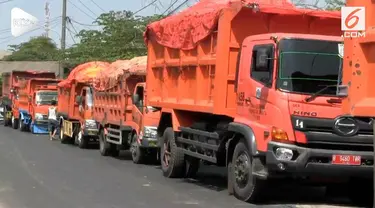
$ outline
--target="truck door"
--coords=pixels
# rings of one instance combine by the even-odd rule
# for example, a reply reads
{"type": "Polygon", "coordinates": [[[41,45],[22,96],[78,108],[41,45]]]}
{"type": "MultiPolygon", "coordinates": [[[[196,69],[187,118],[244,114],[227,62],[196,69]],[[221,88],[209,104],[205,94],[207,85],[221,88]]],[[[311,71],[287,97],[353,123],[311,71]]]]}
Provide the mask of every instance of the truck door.
{"type": "Polygon", "coordinates": [[[268,120],[265,108],[266,106],[269,90],[272,89],[274,76],[275,54],[275,43],[271,40],[262,40],[260,41],[252,41],[244,42],[239,60],[238,72],[237,77],[238,82],[237,87],[237,101],[238,107],[237,113],[240,117],[245,118],[249,122],[258,127],[253,129],[257,137],[262,138],[265,130],[262,126],[267,123],[266,118],[268,120]]]}
{"type": "MultiPolygon", "coordinates": [[[[132,119],[134,122],[138,124],[138,128],[142,126],[143,119],[142,121],[143,115],[143,113],[146,107],[145,105],[144,107],[144,87],[140,85],[137,85],[135,90],[133,102],[132,119]]],[[[139,128],[138,130],[140,130],[139,128]]]]}

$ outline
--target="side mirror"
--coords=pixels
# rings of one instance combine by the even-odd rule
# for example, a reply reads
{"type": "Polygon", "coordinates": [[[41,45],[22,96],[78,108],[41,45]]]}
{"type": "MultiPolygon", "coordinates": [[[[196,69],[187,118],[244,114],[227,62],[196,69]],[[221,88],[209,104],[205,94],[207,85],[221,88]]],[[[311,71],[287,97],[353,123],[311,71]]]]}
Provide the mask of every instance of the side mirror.
{"type": "Polygon", "coordinates": [[[268,71],[269,65],[269,60],[271,56],[271,49],[269,48],[261,48],[257,50],[256,55],[255,66],[258,72],[259,71],[268,71]]]}
{"type": "Polygon", "coordinates": [[[139,95],[137,94],[133,94],[132,97],[132,103],[134,104],[139,102],[139,95]]]}
{"type": "Polygon", "coordinates": [[[80,96],[76,96],[75,100],[76,104],[80,105],[82,101],[82,97],[80,96]]]}
{"type": "Polygon", "coordinates": [[[15,92],[14,88],[13,90],[12,88],[10,91],[11,94],[14,94],[15,92]]]}

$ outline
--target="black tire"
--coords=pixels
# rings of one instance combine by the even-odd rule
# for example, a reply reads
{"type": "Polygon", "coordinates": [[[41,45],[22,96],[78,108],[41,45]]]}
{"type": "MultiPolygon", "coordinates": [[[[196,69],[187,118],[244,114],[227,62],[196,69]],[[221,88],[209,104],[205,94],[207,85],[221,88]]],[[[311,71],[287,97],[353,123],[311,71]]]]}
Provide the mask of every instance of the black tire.
{"type": "Polygon", "coordinates": [[[22,132],[26,131],[25,130],[25,126],[21,118],[18,119],[19,123],[19,130],[22,132]]]}
{"type": "Polygon", "coordinates": [[[12,128],[14,129],[18,129],[18,123],[19,125],[18,120],[19,119],[17,119],[12,116],[13,117],[12,122],[12,128]]]}
{"type": "Polygon", "coordinates": [[[132,137],[131,148],[132,159],[133,163],[137,164],[141,164],[145,162],[145,152],[140,146],[137,141],[137,136],[135,133],[132,137]]]}
{"type": "Polygon", "coordinates": [[[163,136],[161,139],[161,149],[160,153],[161,165],[163,173],[164,176],[170,178],[177,178],[184,177],[185,173],[185,165],[184,154],[180,151],[175,142],[175,134],[172,127],[169,127],[165,129],[163,136]],[[168,148],[167,151],[169,152],[170,158],[168,163],[167,165],[166,161],[164,157],[166,152],[166,147],[168,148]]]}
{"type": "Polygon", "coordinates": [[[99,150],[102,156],[109,156],[110,154],[111,149],[110,148],[110,143],[107,142],[105,136],[103,129],[101,132],[100,130],[99,139],[99,150]]]}
{"type": "Polygon", "coordinates": [[[188,178],[194,178],[196,175],[199,169],[201,160],[196,158],[190,157],[188,157],[185,161],[185,165],[186,173],[185,177],[188,178]]]}
{"type": "Polygon", "coordinates": [[[240,200],[247,202],[258,202],[262,201],[262,196],[260,194],[265,186],[265,181],[260,180],[255,177],[257,176],[252,175],[252,168],[253,170],[252,162],[252,158],[246,145],[241,139],[236,146],[233,153],[232,162],[231,166],[228,166],[233,169],[228,171],[231,174],[230,179],[232,183],[231,187],[233,188],[233,195],[240,200]],[[238,162],[246,162],[248,170],[247,171],[248,174],[239,175],[244,171],[239,169],[238,162]],[[240,181],[240,177],[242,177],[242,181],[240,181]]]}
{"type": "Polygon", "coordinates": [[[88,138],[82,135],[81,134],[81,138],[80,140],[78,139],[79,135],[79,132],[75,134],[75,141],[76,141],[79,148],[82,149],[86,149],[88,145],[88,138]]]}

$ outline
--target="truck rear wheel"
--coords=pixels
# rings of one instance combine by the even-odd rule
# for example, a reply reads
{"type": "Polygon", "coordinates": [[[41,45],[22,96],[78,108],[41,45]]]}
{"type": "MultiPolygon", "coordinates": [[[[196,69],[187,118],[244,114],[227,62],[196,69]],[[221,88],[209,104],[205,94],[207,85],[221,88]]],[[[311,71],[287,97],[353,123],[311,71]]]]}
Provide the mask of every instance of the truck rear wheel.
{"type": "Polygon", "coordinates": [[[255,202],[261,200],[260,196],[261,190],[264,186],[264,182],[256,178],[256,176],[252,175],[253,166],[252,159],[250,155],[249,151],[245,143],[241,140],[235,147],[232,159],[232,164],[228,167],[232,169],[228,171],[230,175],[232,186],[235,197],[243,201],[250,202],[255,202]]]}
{"type": "Polygon", "coordinates": [[[180,151],[179,151],[175,141],[175,134],[172,127],[168,127],[164,132],[162,139],[161,146],[160,156],[161,160],[161,165],[164,177],[173,178],[183,177],[185,172],[184,173],[185,167],[184,154],[180,151]]]}
{"type": "Polygon", "coordinates": [[[79,148],[83,149],[87,148],[88,144],[88,140],[87,137],[83,136],[81,131],[79,131],[79,132],[75,134],[75,140],[78,145],[79,148]]]}
{"type": "Polygon", "coordinates": [[[108,143],[107,144],[106,139],[103,129],[101,132],[100,130],[99,139],[99,147],[100,145],[99,149],[102,156],[109,156],[110,154],[110,143],[108,143]]]}
{"type": "Polygon", "coordinates": [[[13,115],[12,118],[11,122],[12,126],[13,129],[18,129],[18,119],[16,119],[13,115]]]}
{"type": "Polygon", "coordinates": [[[60,133],[59,135],[60,141],[62,144],[66,144],[69,143],[70,138],[68,136],[64,135],[64,133],[63,128],[64,130],[63,125],[61,125],[60,129],[60,133]]]}
{"type": "Polygon", "coordinates": [[[19,120],[19,130],[22,132],[26,130],[25,124],[24,124],[22,119],[21,118],[17,119],[19,120]]]}

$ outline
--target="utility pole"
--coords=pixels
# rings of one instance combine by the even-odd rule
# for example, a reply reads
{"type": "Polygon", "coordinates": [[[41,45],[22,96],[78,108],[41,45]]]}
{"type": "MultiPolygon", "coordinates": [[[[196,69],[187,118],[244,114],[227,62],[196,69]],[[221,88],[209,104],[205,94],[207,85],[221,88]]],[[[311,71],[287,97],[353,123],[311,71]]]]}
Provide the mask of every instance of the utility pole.
{"type": "Polygon", "coordinates": [[[61,40],[61,49],[64,53],[65,49],[66,35],[66,28],[67,12],[67,0],[63,0],[62,15],[62,23],[61,40]]]}
{"type": "Polygon", "coordinates": [[[62,23],[61,40],[61,46],[62,58],[62,62],[60,62],[60,70],[59,74],[60,78],[64,78],[64,67],[62,63],[64,63],[65,59],[66,34],[66,30],[67,12],[67,0],[63,0],[62,13],[62,23]]]}
{"type": "Polygon", "coordinates": [[[45,5],[45,36],[48,37],[49,37],[50,23],[50,5],[49,0],[46,0],[45,5]]]}

